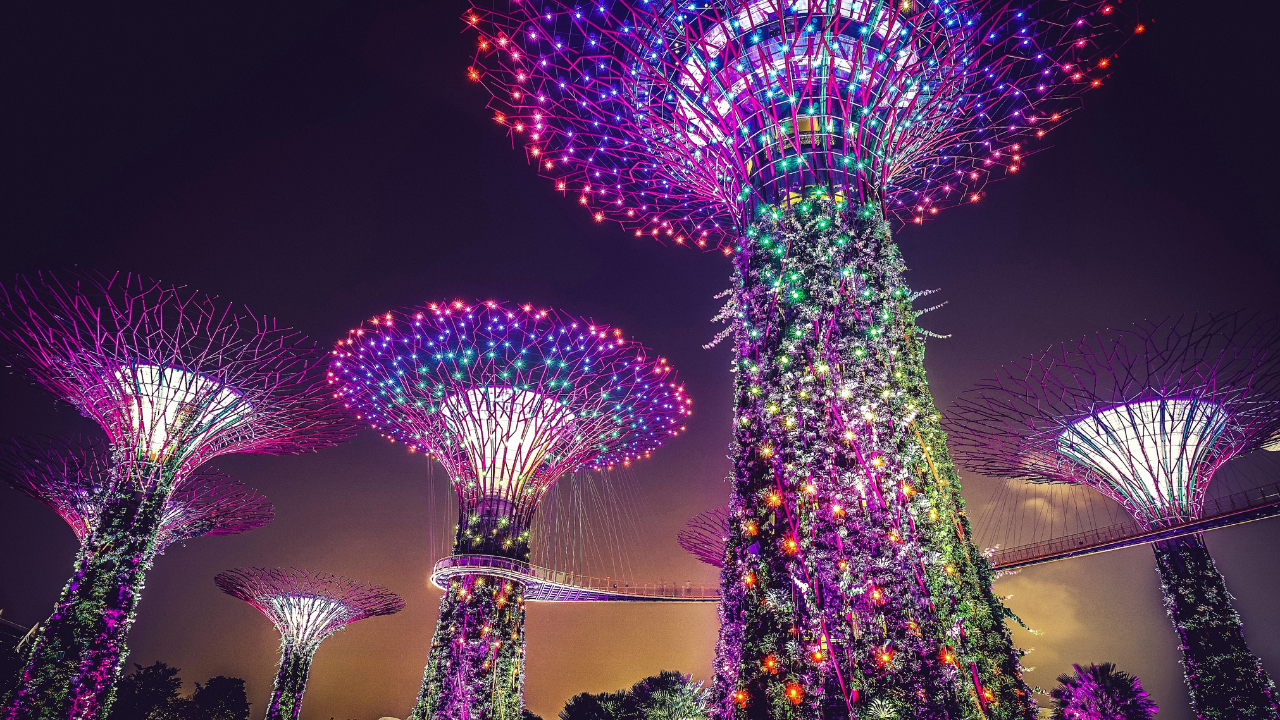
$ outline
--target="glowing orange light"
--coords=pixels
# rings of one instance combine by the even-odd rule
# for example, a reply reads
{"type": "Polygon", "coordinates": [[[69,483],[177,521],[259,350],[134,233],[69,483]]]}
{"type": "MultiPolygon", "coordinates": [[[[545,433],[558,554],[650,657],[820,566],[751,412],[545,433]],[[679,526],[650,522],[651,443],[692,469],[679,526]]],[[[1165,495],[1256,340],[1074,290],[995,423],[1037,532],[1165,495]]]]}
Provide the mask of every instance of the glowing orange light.
{"type": "Polygon", "coordinates": [[[772,674],[777,674],[779,670],[779,663],[777,657],[771,653],[763,659],[762,664],[764,670],[772,674]]]}
{"type": "Polygon", "coordinates": [[[804,692],[802,687],[798,683],[790,682],[786,686],[786,695],[789,701],[795,704],[800,704],[803,700],[804,692]]]}

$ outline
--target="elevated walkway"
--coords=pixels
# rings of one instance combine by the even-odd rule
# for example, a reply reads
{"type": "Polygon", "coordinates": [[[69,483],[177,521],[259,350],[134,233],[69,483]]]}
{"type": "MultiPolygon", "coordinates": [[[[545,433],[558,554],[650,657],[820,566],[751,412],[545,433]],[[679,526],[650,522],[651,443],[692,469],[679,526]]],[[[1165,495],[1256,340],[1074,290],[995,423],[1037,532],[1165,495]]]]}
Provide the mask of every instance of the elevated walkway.
{"type": "Polygon", "coordinates": [[[600,578],[551,570],[508,558],[485,555],[456,555],[445,557],[436,563],[431,576],[432,585],[445,590],[450,580],[468,575],[482,575],[499,577],[524,584],[526,601],[553,602],[664,602],[706,603],[719,601],[719,587],[676,583],[633,583],[611,578],[600,578]]]}
{"type": "Polygon", "coordinates": [[[1280,482],[1225,497],[1206,501],[1199,520],[1165,528],[1145,529],[1132,520],[1126,522],[1050,540],[996,551],[989,560],[994,569],[1017,569],[1064,559],[1100,553],[1127,547],[1240,524],[1280,515],[1280,482]]]}

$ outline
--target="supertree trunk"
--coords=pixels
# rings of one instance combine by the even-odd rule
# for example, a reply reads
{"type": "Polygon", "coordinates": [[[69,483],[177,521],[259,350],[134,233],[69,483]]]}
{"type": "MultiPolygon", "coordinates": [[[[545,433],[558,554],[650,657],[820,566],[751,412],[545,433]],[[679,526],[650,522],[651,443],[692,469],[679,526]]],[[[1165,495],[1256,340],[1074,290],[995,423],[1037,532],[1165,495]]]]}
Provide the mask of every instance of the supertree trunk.
{"type": "Polygon", "coordinates": [[[411,720],[518,720],[523,706],[524,658],[524,617],[523,586],[497,577],[470,575],[452,583],[443,598],[418,701],[410,716],[411,720]]]}
{"type": "Polygon", "coordinates": [[[155,561],[156,549],[155,539],[163,514],[167,492],[155,492],[119,500],[105,509],[100,524],[84,544],[78,554],[72,578],[63,589],[51,616],[39,627],[15,690],[6,709],[6,720],[94,720],[107,717],[126,652],[126,635],[134,620],[145,575],[155,561]]]}
{"type": "Polygon", "coordinates": [[[722,580],[721,633],[717,651],[716,684],[722,718],[1029,718],[1035,714],[1005,619],[1011,616],[991,591],[992,571],[971,542],[958,485],[924,375],[923,348],[901,259],[877,207],[850,209],[821,198],[786,208],[766,208],[737,251],[733,308],[736,313],[736,401],[732,527],[722,580]]]}
{"type": "Polygon", "coordinates": [[[1186,682],[1194,711],[1202,720],[1225,720],[1229,718],[1275,719],[1277,715],[1276,689],[1259,660],[1247,647],[1239,615],[1231,606],[1232,598],[1204,543],[1203,535],[1196,534],[1153,543],[1167,611],[1180,638],[1186,682]]]}
{"type": "Polygon", "coordinates": [[[265,716],[266,720],[296,720],[299,716],[313,658],[318,645],[312,646],[300,646],[296,644],[283,643],[279,669],[273,685],[273,693],[269,702],[265,716]]]}

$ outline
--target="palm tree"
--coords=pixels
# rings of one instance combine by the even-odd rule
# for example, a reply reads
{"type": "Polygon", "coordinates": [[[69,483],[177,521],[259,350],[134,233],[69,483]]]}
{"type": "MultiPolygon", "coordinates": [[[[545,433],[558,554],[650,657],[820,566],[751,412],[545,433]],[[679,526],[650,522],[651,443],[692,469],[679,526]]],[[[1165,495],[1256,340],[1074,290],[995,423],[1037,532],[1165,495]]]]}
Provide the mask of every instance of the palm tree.
{"type": "Polygon", "coordinates": [[[1098,665],[1092,664],[1083,669],[1078,665],[1074,665],[1075,675],[1064,673],[1058,677],[1059,685],[1049,693],[1054,702],[1051,717],[1054,720],[1152,720],[1158,710],[1157,705],[1149,699],[1138,678],[1117,670],[1111,662],[1098,665]]]}

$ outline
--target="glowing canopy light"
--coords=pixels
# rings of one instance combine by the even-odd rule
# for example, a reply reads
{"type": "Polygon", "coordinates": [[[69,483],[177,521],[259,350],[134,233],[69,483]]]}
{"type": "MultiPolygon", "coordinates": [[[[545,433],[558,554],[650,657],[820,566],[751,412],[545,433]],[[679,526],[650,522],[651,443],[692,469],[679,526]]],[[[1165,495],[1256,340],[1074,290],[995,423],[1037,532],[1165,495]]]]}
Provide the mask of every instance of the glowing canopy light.
{"type": "Polygon", "coordinates": [[[154,365],[136,365],[119,369],[115,377],[126,398],[126,409],[139,449],[146,451],[152,460],[166,458],[180,446],[193,446],[222,429],[235,424],[249,413],[249,408],[241,399],[240,393],[216,380],[197,373],[154,365]]]}
{"type": "Polygon", "coordinates": [[[1221,406],[1189,399],[1161,399],[1125,404],[1089,416],[1070,425],[1060,436],[1059,447],[1063,455],[1089,470],[1081,479],[1131,510],[1141,521],[1153,525],[1165,522],[1183,522],[1199,517],[1205,486],[1198,481],[1210,477],[1217,468],[1210,451],[1227,426],[1228,415],[1221,406]]]}
{"type": "Polygon", "coordinates": [[[581,469],[605,469],[642,459],[681,430],[691,402],[664,358],[652,358],[643,346],[625,339],[619,329],[527,305],[509,308],[497,302],[467,303],[456,301],[385,314],[354,330],[335,347],[329,375],[339,399],[386,437],[437,458],[449,474],[465,514],[484,507],[483,515],[502,515],[525,527],[539,499],[560,477],[581,469]]]}
{"type": "Polygon", "coordinates": [[[1014,4],[974,0],[875,2],[868,0],[723,0],[689,3],[672,0],[627,0],[589,5],[564,1],[475,0],[464,20],[479,33],[470,77],[491,92],[494,117],[560,191],[573,193],[598,221],[608,217],[645,234],[731,251],[762,206],[788,205],[822,193],[838,202],[878,204],[883,213],[917,223],[943,207],[974,200],[989,179],[1016,172],[1045,134],[1075,108],[1077,95],[1102,84],[1112,65],[1111,48],[1142,28],[1128,3],[1043,2],[1014,4]]]}
{"type": "Polygon", "coordinates": [[[563,446],[566,438],[573,438],[573,415],[557,400],[529,390],[518,390],[506,387],[479,387],[449,397],[441,402],[439,411],[452,434],[464,450],[463,455],[482,497],[513,498],[523,489],[524,481],[563,446]]]}

